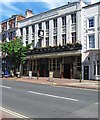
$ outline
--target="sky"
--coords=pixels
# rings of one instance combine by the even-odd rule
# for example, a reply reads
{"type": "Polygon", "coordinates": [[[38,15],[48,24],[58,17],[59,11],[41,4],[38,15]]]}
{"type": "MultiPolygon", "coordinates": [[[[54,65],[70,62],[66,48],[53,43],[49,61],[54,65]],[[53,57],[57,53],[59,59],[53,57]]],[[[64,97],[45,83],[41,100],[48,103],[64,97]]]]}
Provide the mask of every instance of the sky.
{"type": "MultiPolygon", "coordinates": [[[[25,15],[25,11],[28,9],[32,10],[34,14],[38,14],[42,12],[44,12],[57,7],[67,4],[69,2],[73,2],[78,0],[0,0],[0,22],[6,19],[7,19],[13,15],[18,14],[20,14],[25,15]]],[[[83,0],[86,2],[90,2],[90,0],[83,0]]],[[[94,0],[98,2],[99,1],[100,1],[100,0],[96,0],[94,0]]]]}

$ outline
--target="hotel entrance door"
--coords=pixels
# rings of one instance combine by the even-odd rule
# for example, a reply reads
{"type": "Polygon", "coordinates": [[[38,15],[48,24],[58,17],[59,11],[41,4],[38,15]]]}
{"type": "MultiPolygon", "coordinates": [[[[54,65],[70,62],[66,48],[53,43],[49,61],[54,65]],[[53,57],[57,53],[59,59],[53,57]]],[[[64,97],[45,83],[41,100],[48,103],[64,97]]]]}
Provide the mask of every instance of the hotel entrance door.
{"type": "Polygon", "coordinates": [[[71,64],[64,64],[64,78],[68,78],[71,79],[71,64]]]}
{"type": "Polygon", "coordinates": [[[84,80],[89,80],[89,66],[84,66],[84,80]]]}

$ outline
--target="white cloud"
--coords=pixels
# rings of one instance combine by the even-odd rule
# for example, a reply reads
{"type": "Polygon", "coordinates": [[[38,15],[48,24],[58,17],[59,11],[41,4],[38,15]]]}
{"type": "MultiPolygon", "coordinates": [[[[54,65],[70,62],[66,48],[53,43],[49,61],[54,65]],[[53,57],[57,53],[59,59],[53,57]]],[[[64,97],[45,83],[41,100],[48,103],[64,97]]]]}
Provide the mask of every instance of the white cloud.
{"type": "MultiPolygon", "coordinates": [[[[18,10],[18,6],[15,6],[14,3],[20,2],[24,2],[22,3],[27,2],[44,2],[45,5],[46,3],[46,8],[52,9],[60,6],[68,3],[70,1],[71,2],[75,1],[74,2],[79,0],[0,0],[0,13],[1,17],[2,15],[7,17],[8,18],[17,13],[19,14],[23,12],[19,9],[18,10]]],[[[85,1],[89,1],[90,3],[90,0],[82,0],[85,1]]],[[[35,8],[37,7],[33,8],[35,10],[38,8],[35,8]]],[[[100,0],[94,0],[96,1],[100,1],[100,0]]]]}
{"type": "Polygon", "coordinates": [[[3,2],[0,4],[1,8],[0,10],[1,18],[3,17],[1,16],[5,16],[7,18],[11,17],[11,16],[16,14],[17,12],[20,13],[21,12],[20,9],[19,9],[12,4],[12,2],[3,2]]]}
{"type": "Polygon", "coordinates": [[[19,11],[21,10],[14,6],[13,5],[11,2],[5,2],[7,3],[2,3],[4,6],[5,7],[11,10],[15,11],[19,11]]]}
{"type": "Polygon", "coordinates": [[[48,8],[53,9],[51,8],[55,8],[62,5],[67,4],[68,0],[39,0],[42,2],[46,2],[44,3],[48,4],[48,8]]]}

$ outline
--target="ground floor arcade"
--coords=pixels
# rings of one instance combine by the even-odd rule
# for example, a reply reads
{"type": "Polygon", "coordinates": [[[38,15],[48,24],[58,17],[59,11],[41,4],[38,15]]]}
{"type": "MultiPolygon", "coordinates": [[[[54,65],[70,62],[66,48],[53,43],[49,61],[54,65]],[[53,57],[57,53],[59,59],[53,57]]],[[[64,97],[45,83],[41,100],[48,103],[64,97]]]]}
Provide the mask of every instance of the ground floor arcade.
{"type": "Polygon", "coordinates": [[[31,72],[32,70],[32,75],[35,76],[37,76],[37,73],[39,73],[39,76],[43,77],[47,77],[49,76],[49,72],[51,71],[53,72],[53,76],[56,77],[67,78],[71,79],[72,78],[78,78],[78,79],[80,78],[81,70],[81,54],[79,50],[79,52],[73,51],[74,52],[70,51],[72,52],[59,53],[47,54],[33,55],[32,57],[32,55],[27,57],[27,61],[26,63],[23,67],[23,75],[28,75],[30,70],[31,72]]]}

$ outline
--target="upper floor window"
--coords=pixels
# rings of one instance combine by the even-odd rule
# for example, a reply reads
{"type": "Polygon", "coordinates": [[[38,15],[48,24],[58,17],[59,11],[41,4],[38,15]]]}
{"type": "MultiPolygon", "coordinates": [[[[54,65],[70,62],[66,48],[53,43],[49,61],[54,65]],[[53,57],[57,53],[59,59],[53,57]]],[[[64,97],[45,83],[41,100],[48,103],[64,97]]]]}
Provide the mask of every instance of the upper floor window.
{"type": "Polygon", "coordinates": [[[23,34],[23,29],[21,27],[20,31],[22,37],[23,34]]]}
{"type": "Polygon", "coordinates": [[[66,26],[66,16],[63,16],[62,19],[62,26],[66,26]]]}
{"type": "Polygon", "coordinates": [[[36,32],[35,31],[35,25],[32,25],[32,33],[36,32]]]}
{"type": "Polygon", "coordinates": [[[66,45],[66,34],[63,34],[62,37],[62,45],[66,45]]]}
{"type": "Polygon", "coordinates": [[[42,23],[40,23],[38,24],[39,30],[42,30],[42,23]]]}
{"type": "Polygon", "coordinates": [[[74,14],[71,14],[71,17],[72,23],[76,23],[76,13],[72,13],[74,14]]]}
{"type": "Polygon", "coordinates": [[[2,41],[5,41],[6,39],[6,34],[3,34],[2,37],[2,41]]]}
{"type": "Polygon", "coordinates": [[[57,18],[55,19],[53,19],[54,28],[58,27],[57,26],[57,18]]]}
{"type": "Polygon", "coordinates": [[[75,43],[76,41],[76,32],[73,32],[72,35],[72,43],[75,43]]]}
{"type": "Polygon", "coordinates": [[[46,23],[46,30],[49,29],[49,21],[44,22],[46,23]]]}
{"type": "Polygon", "coordinates": [[[94,27],[94,18],[89,18],[89,28],[94,27]]]}
{"type": "Polygon", "coordinates": [[[56,46],[57,46],[57,36],[53,36],[53,45],[56,46]]]}
{"type": "Polygon", "coordinates": [[[26,35],[28,35],[28,27],[26,27],[26,35]]]}
{"type": "Polygon", "coordinates": [[[89,36],[89,48],[95,48],[95,38],[94,34],[90,35],[89,36]]]}
{"type": "Polygon", "coordinates": [[[16,31],[12,31],[14,32],[12,33],[14,38],[16,35],[16,31]]]}
{"type": "Polygon", "coordinates": [[[49,37],[47,37],[46,40],[46,47],[49,46],[49,37]]]}

